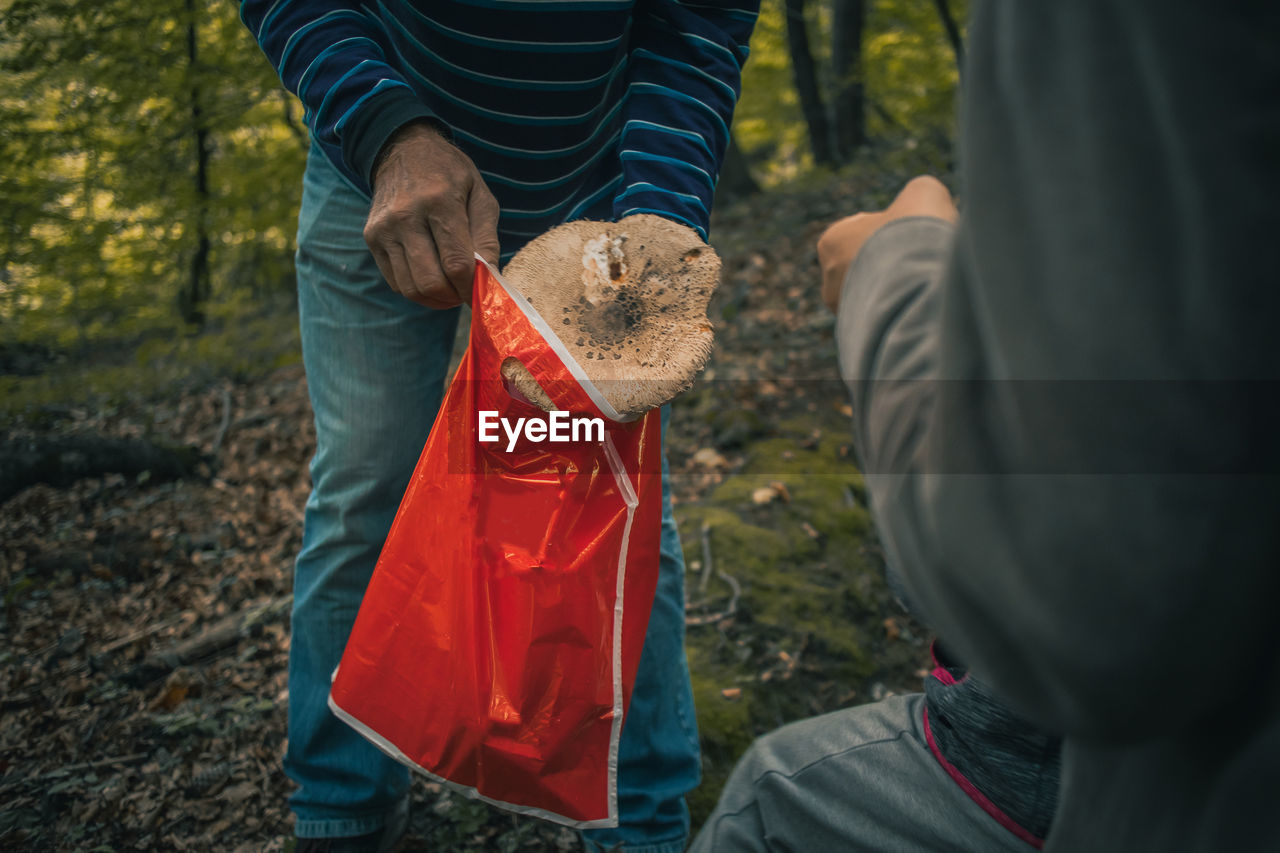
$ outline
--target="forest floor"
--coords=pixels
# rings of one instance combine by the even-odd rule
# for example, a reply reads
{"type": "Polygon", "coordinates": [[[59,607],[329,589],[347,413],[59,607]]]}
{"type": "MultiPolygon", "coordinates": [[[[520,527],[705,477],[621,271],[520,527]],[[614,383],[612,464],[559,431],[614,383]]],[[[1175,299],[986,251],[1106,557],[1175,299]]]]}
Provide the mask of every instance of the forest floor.
{"type": "MultiPolygon", "coordinates": [[[[55,416],[12,424],[9,437],[90,436],[155,439],[199,448],[210,460],[191,477],[163,483],[145,473],[84,479],[67,486],[31,485],[0,505],[0,849],[288,851],[292,820],[285,800],[293,787],[281,770],[287,708],[286,672],[291,562],[300,544],[314,431],[301,368],[292,365],[259,377],[182,386],[158,398],[64,405],[55,416]]],[[[885,176],[873,180],[846,178],[761,195],[716,212],[712,242],[723,258],[722,282],[711,307],[718,347],[702,380],[674,404],[668,451],[687,565],[688,642],[704,755],[704,783],[690,798],[695,825],[705,818],[733,762],[754,736],[794,719],[919,688],[929,637],[891,598],[850,448],[848,399],[837,378],[832,316],[819,304],[814,243],[824,224],[861,206],[881,206],[899,182],[885,176]]],[[[408,850],[557,851],[578,849],[574,833],[452,795],[418,779],[408,850]]]]}

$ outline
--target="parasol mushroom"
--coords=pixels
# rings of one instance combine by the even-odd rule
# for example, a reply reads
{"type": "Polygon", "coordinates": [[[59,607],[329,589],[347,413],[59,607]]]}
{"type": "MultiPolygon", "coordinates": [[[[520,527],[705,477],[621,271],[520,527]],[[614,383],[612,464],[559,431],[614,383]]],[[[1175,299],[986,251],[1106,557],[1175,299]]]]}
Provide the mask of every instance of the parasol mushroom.
{"type": "MultiPolygon", "coordinates": [[[[520,291],[546,321],[605,398],[622,416],[635,415],[664,404],[688,388],[711,354],[713,333],[705,311],[718,279],[720,261],[716,253],[692,229],[655,215],[637,214],[615,223],[577,221],[558,226],[525,246],[504,269],[503,278],[520,291]]],[[[547,411],[555,407],[525,366],[511,357],[501,366],[504,377],[525,397],[547,411]]]]}

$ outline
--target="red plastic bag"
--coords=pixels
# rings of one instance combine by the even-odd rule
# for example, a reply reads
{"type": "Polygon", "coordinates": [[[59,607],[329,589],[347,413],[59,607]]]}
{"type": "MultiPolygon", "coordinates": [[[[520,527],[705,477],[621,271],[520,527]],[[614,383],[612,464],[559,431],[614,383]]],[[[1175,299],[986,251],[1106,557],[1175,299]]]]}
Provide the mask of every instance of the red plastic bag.
{"type": "Polygon", "coordinates": [[[330,709],[390,755],[437,780],[498,806],[582,828],[617,825],[617,746],[657,584],[661,506],[659,412],[623,424],[532,306],[483,263],[477,264],[469,345],[393,522],[332,685],[330,709]],[[544,421],[551,430],[552,415],[508,394],[499,367],[507,356],[521,360],[561,411],[603,420],[603,440],[557,443],[531,440],[526,431],[512,444],[502,428],[497,442],[479,442],[479,412],[544,421]]]}

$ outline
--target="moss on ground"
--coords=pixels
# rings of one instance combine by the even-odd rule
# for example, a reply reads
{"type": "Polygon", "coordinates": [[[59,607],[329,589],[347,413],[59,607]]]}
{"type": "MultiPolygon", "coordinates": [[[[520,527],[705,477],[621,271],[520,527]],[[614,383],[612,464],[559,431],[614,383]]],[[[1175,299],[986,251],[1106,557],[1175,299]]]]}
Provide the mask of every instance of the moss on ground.
{"type": "Polygon", "coordinates": [[[176,326],[163,333],[156,331],[140,340],[98,341],[93,353],[59,359],[43,372],[31,376],[0,375],[0,425],[21,418],[39,426],[69,406],[109,407],[128,400],[147,401],[180,394],[182,389],[206,385],[225,377],[243,383],[266,375],[275,369],[300,362],[300,343],[296,310],[278,299],[265,307],[241,301],[228,304],[212,314],[209,326],[202,331],[176,326]]]}
{"type": "Polygon", "coordinates": [[[865,501],[864,481],[850,454],[847,426],[837,418],[823,419],[816,415],[787,421],[742,446],[743,462],[740,471],[719,484],[701,502],[682,505],[677,512],[687,564],[690,615],[723,613],[734,591],[718,573],[732,575],[740,590],[732,617],[688,629],[688,649],[703,748],[704,782],[689,800],[696,824],[711,811],[734,763],[755,737],[784,723],[869,699],[868,679],[874,675],[883,619],[891,606],[865,501]],[[705,567],[704,539],[709,546],[712,565],[705,590],[699,590],[705,567]]]}

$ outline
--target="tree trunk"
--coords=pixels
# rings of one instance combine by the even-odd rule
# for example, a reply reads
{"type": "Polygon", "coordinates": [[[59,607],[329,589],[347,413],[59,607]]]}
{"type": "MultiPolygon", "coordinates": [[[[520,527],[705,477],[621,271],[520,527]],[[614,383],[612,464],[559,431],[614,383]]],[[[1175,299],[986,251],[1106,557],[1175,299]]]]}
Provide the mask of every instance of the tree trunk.
{"type": "Polygon", "coordinates": [[[172,447],[141,440],[112,438],[89,434],[47,439],[16,440],[0,443],[0,503],[37,482],[63,487],[82,479],[116,473],[132,477],[147,475],[150,480],[160,482],[192,476],[205,458],[197,448],[182,446],[172,447]]]}
{"type": "Polygon", "coordinates": [[[742,198],[758,193],[761,189],[750,172],[745,156],[736,142],[735,138],[731,135],[721,169],[717,187],[717,200],[729,201],[742,198]]]}
{"type": "Polygon", "coordinates": [[[811,146],[815,162],[820,165],[833,166],[837,164],[831,127],[818,83],[816,66],[810,46],[804,15],[804,0],[785,0],[787,41],[797,90],[805,119],[808,126],[811,146]]]}
{"type": "Polygon", "coordinates": [[[198,62],[198,26],[195,0],[186,0],[187,22],[187,47],[188,69],[191,81],[190,98],[193,140],[195,152],[195,197],[194,226],[195,246],[190,263],[186,288],[180,295],[179,304],[183,320],[203,326],[204,318],[203,306],[210,294],[209,256],[211,245],[208,226],[209,192],[208,179],[209,145],[209,133],[203,109],[198,62]]]}
{"type": "Polygon", "coordinates": [[[289,594],[265,603],[225,617],[207,627],[198,634],[162,651],[150,655],[141,663],[119,676],[123,682],[133,685],[142,685],[162,678],[180,666],[195,664],[235,647],[240,640],[260,635],[265,625],[286,620],[289,615],[293,597],[289,594]]]}
{"type": "Polygon", "coordinates": [[[943,26],[952,47],[955,57],[959,74],[963,75],[964,57],[963,43],[959,28],[956,21],[951,12],[948,0],[934,0],[934,4],[938,11],[943,26]]]}
{"type": "Polygon", "coordinates": [[[307,151],[310,147],[311,142],[309,132],[295,117],[293,97],[289,91],[281,87],[276,90],[281,102],[283,120],[286,126],[294,137],[299,143],[303,151],[307,151]]]}
{"type": "Polygon", "coordinates": [[[837,157],[842,161],[848,161],[866,142],[866,109],[862,65],[862,47],[866,7],[865,0],[833,0],[832,43],[832,59],[836,90],[833,102],[833,123],[835,132],[837,157]]]}

